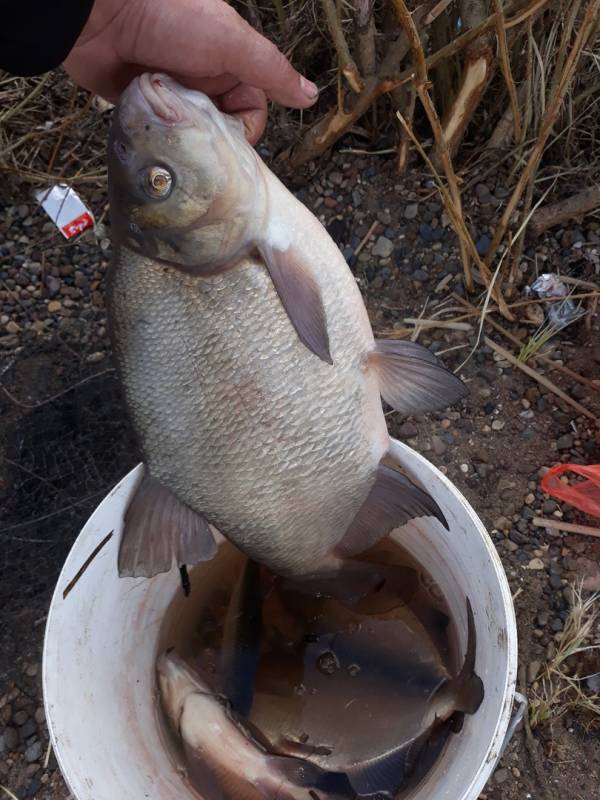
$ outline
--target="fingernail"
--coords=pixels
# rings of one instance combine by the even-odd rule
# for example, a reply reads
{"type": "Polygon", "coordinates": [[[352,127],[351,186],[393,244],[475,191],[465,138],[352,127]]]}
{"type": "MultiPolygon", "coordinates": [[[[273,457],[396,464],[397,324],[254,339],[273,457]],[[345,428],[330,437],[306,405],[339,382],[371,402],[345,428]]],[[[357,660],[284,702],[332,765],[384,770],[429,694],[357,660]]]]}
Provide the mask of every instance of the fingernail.
{"type": "Polygon", "coordinates": [[[309,99],[314,100],[318,97],[319,91],[318,87],[312,82],[301,76],[300,82],[301,86],[303,92],[309,99]]]}

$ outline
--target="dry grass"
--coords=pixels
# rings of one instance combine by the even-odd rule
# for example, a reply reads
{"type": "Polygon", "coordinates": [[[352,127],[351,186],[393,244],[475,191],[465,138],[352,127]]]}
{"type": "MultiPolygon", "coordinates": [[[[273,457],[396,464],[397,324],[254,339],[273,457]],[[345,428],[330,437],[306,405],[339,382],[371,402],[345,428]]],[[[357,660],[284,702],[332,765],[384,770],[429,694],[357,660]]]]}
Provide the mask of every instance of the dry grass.
{"type": "Polygon", "coordinates": [[[588,676],[585,672],[586,661],[591,662],[586,656],[600,652],[600,595],[594,594],[584,598],[581,586],[574,586],[573,591],[573,604],[557,645],[555,654],[543,667],[540,675],[534,684],[530,698],[530,720],[532,728],[557,720],[569,711],[579,714],[588,728],[600,728],[600,695],[593,693],[587,689],[585,681],[588,676]]]}
{"type": "Polygon", "coordinates": [[[106,133],[106,114],[87,92],[78,90],[63,73],[54,73],[30,79],[17,78],[0,73],[0,150],[0,173],[35,186],[44,186],[64,180],[74,184],[91,184],[102,185],[107,180],[104,161],[106,133]]]}

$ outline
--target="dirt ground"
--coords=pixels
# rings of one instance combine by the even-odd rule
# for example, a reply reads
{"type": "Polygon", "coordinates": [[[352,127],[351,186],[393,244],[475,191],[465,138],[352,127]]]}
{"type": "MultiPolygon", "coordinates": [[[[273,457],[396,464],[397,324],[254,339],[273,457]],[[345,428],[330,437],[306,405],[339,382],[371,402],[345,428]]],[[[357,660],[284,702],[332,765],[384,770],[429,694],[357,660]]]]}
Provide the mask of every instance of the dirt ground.
{"type": "MultiPolygon", "coordinates": [[[[111,364],[102,287],[111,247],[105,230],[67,246],[32,201],[26,186],[12,186],[0,222],[0,375],[0,458],[0,783],[19,799],[64,800],[69,797],[49,748],[42,706],[40,661],[47,606],[63,560],[80,527],[97,502],[137,460],[111,364]]],[[[595,423],[477,340],[477,318],[467,318],[468,329],[433,328],[420,333],[419,342],[431,346],[452,369],[471,356],[459,372],[470,390],[466,400],[446,412],[408,419],[389,413],[390,431],[444,470],[482,517],[500,554],[514,596],[519,630],[520,690],[533,697],[535,678],[554,649],[569,613],[571,582],[582,579],[590,590],[600,590],[600,539],[560,533],[533,525],[536,515],[594,524],[594,520],[554,502],[538,490],[541,470],[558,462],[600,463],[600,432],[595,423]]],[[[322,220],[349,260],[366,302],[376,334],[387,335],[406,326],[406,318],[432,318],[444,301],[448,320],[461,314],[460,264],[456,243],[429,177],[416,166],[401,180],[395,175],[393,158],[351,153],[330,157],[310,180],[297,175],[293,190],[322,220]],[[368,231],[371,237],[356,253],[368,231]]],[[[566,798],[592,800],[600,794],[600,724],[573,709],[528,734],[520,727],[481,797],[490,800],[566,798]]],[[[581,280],[599,283],[600,225],[593,218],[525,244],[522,279],[528,285],[542,272],[559,272],[581,280]]],[[[592,313],[555,337],[545,352],[587,380],[582,383],[539,361],[532,365],[593,415],[600,416],[600,393],[588,381],[600,378],[600,317],[592,313]]],[[[470,181],[465,204],[481,253],[507,194],[501,171],[470,181]]],[[[528,337],[536,327],[523,319],[511,326],[494,315],[512,335],[528,337]]],[[[487,325],[483,333],[515,354],[518,348],[487,325]]],[[[103,210],[106,199],[101,190],[87,197],[96,212],[103,210]]]]}

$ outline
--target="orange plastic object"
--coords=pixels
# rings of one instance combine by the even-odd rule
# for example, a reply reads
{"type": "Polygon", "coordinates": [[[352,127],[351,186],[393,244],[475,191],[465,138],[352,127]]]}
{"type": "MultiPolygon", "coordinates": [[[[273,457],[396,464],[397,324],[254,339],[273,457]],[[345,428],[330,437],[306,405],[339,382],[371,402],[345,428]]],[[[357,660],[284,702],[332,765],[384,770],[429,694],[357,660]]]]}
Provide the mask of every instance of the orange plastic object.
{"type": "Polygon", "coordinates": [[[540,484],[543,491],[557,499],[563,500],[579,510],[594,516],[600,517],[600,465],[559,464],[549,469],[542,479],[540,484]],[[571,485],[565,483],[560,480],[560,476],[569,472],[574,473],[587,479],[587,480],[571,485]]]}

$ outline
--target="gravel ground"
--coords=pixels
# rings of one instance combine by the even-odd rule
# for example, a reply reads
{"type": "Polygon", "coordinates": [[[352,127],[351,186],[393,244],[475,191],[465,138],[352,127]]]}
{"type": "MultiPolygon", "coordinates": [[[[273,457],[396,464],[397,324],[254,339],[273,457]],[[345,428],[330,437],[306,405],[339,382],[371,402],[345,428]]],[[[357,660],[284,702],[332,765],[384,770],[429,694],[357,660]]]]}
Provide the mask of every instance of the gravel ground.
{"type": "MultiPolygon", "coordinates": [[[[137,460],[122,413],[107,340],[103,284],[111,249],[107,231],[86,234],[74,244],[66,244],[20,186],[15,188],[0,220],[0,375],[9,394],[0,394],[0,529],[4,549],[0,565],[0,783],[20,798],[63,800],[69,796],[50,750],[42,705],[40,659],[46,610],[57,574],[77,530],[102,495],[137,460]]],[[[594,423],[482,345],[460,371],[471,392],[462,404],[447,412],[408,419],[389,413],[390,431],[430,459],[453,480],[485,522],[503,562],[515,598],[526,692],[530,692],[545,661],[553,656],[573,599],[571,582],[583,579],[588,590],[600,590],[600,540],[550,531],[533,525],[535,515],[594,524],[539,492],[542,470],[557,462],[600,463],[600,432],[594,423]]],[[[460,310],[451,292],[463,296],[456,243],[429,177],[415,169],[400,181],[394,174],[393,159],[337,154],[307,183],[297,179],[297,195],[321,217],[351,265],[366,301],[376,333],[404,329],[404,318],[431,317],[442,300],[460,310]],[[371,237],[357,254],[357,249],[369,231],[371,237]]],[[[568,797],[583,800],[596,798],[600,781],[600,724],[571,711],[534,731],[528,746],[523,729],[516,734],[482,797],[491,800],[568,797]]],[[[521,279],[529,284],[538,273],[555,271],[599,284],[600,224],[590,221],[526,243],[521,279]]],[[[600,378],[600,319],[593,313],[555,338],[551,346],[551,357],[588,379],[600,378]]],[[[507,191],[501,175],[473,180],[465,202],[479,251],[484,254],[507,191]]],[[[478,334],[475,326],[468,330],[431,329],[418,337],[454,369],[468,356],[478,334]]],[[[592,413],[600,416],[600,392],[540,363],[536,367],[592,413]]],[[[106,208],[104,192],[84,193],[98,216],[106,208]]],[[[524,316],[509,329],[516,336],[530,335],[533,328],[524,316]]],[[[496,341],[516,352],[514,346],[486,330],[496,341]]]]}

